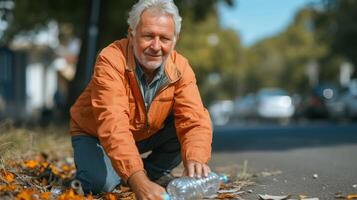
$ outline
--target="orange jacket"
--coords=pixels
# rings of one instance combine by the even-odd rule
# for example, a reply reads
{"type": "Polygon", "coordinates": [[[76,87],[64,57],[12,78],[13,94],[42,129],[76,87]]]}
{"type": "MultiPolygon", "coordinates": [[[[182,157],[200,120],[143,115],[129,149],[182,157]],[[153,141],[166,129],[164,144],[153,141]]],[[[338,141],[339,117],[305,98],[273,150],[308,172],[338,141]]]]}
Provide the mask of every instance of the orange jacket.
{"type": "Polygon", "coordinates": [[[211,122],[207,111],[202,104],[194,73],[186,59],[174,50],[165,63],[165,72],[170,82],[159,90],[151,104],[147,113],[135,74],[135,62],[130,40],[124,39],[114,42],[102,50],[97,59],[93,75],[91,81],[72,107],[70,111],[71,115],[70,127],[72,135],[79,134],[88,134],[99,138],[100,142],[111,160],[115,170],[125,181],[134,173],[144,169],[142,160],[134,142],[148,138],[162,128],[165,120],[172,110],[174,114],[176,130],[180,142],[183,161],[192,160],[204,163],[208,162],[211,154],[212,132],[211,122]]]}

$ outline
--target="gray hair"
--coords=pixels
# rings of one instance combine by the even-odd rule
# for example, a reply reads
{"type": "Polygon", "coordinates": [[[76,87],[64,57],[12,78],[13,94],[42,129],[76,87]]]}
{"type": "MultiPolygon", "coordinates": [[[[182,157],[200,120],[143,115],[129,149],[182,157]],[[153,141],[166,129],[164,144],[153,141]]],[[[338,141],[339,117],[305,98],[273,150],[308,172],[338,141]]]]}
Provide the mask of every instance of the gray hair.
{"type": "Polygon", "coordinates": [[[129,11],[129,16],[127,21],[134,34],[135,34],[136,28],[140,20],[140,18],[143,12],[148,9],[158,9],[160,12],[171,15],[174,21],[175,25],[175,35],[178,36],[180,32],[182,19],[179,13],[178,9],[174,3],[173,0],[139,0],[132,8],[130,12],[129,11]]]}

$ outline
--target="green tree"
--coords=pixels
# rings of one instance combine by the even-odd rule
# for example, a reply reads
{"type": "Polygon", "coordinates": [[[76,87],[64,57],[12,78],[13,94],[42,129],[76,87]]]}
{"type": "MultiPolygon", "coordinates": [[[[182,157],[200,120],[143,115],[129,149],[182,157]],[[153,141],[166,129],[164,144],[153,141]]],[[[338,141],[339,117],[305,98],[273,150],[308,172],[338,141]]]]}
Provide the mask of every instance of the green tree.
{"type": "MultiPolygon", "coordinates": [[[[324,63],[336,63],[337,65],[338,60],[346,59],[353,63],[354,66],[357,66],[357,25],[356,21],[357,17],[357,1],[351,0],[321,0],[323,7],[315,10],[315,23],[318,37],[320,41],[329,45],[329,53],[324,59],[324,63]]],[[[354,77],[357,77],[357,70],[355,70],[354,77]]]]}
{"type": "MultiPolygon", "coordinates": [[[[6,31],[5,35],[0,41],[6,44],[18,33],[29,31],[36,31],[40,30],[51,20],[58,22],[63,40],[65,39],[64,30],[71,30],[71,37],[81,38],[82,44],[77,65],[76,75],[69,88],[69,94],[68,105],[71,105],[86,85],[86,76],[93,66],[94,58],[90,61],[88,61],[87,41],[90,41],[88,34],[89,28],[93,22],[90,16],[93,15],[93,10],[98,13],[98,19],[95,23],[97,24],[99,32],[96,39],[95,52],[97,52],[102,48],[114,40],[126,36],[128,26],[126,22],[128,11],[135,2],[134,0],[123,1],[109,0],[92,0],[88,1],[84,0],[71,1],[61,0],[56,1],[44,0],[29,1],[25,0],[15,0],[15,8],[13,12],[14,19],[11,24],[10,28],[6,31]],[[99,3],[99,6],[93,6],[99,3]]],[[[230,5],[233,5],[233,0],[209,0],[205,1],[187,0],[176,1],[181,13],[185,16],[185,23],[190,20],[191,23],[204,21],[209,13],[214,10],[217,2],[223,1],[230,5]],[[186,17],[193,17],[188,20],[186,17]]]]}
{"type": "MultiPolygon", "coordinates": [[[[217,99],[232,99],[237,94],[238,80],[237,82],[238,70],[238,63],[240,55],[240,42],[237,33],[230,29],[221,29],[216,12],[212,11],[211,10],[204,21],[195,22],[192,17],[186,16],[184,17],[183,32],[179,40],[177,49],[187,57],[196,73],[198,74],[197,79],[204,101],[208,104],[217,99]]],[[[193,13],[186,13],[187,16],[193,13]]]]}
{"type": "Polygon", "coordinates": [[[308,85],[305,73],[305,67],[308,62],[313,60],[317,61],[325,54],[326,50],[325,45],[319,43],[315,40],[315,36],[313,24],[313,11],[309,8],[305,8],[297,13],[293,22],[282,32],[270,38],[265,39],[257,43],[250,48],[245,50],[243,63],[240,71],[240,75],[243,79],[244,93],[255,91],[262,87],[282,87],[290,91],[302,92],[307,89],[308,85]]]}

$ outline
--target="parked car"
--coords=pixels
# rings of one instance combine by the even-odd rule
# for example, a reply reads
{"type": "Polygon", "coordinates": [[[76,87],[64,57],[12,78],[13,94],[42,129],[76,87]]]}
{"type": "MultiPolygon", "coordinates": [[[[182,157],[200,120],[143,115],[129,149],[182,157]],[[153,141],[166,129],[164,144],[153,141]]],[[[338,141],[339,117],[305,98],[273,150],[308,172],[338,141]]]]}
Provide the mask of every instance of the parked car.
{"type": "Polygon", "coordinates": [[[294,113],[295,109],[293,104],[292,99],[286,91],[282,89],[276,88],[265,88],[267,89],[263,89],[259,90],[256,96],[257,102],[257,112],[258,116],[262,118],[283,119],[288,119],[292,117],[294,113]]]}
{"type": "Polygon", "coordinates": [[[357,116],[357,79],[351,81],[350,85],[343,91],[339,97],[330,102],[325,105],[327,105],[327,109],[330,117],[334,119],[351,118],[356,118],[357,116]]]}
{"type": "Polygon", "coordinates": [[[234,107],[232,115],[232,117],[231,117],[233,121],[238,121],[242,119],[251,119],[256,117],[255,106],[256,102],[255,99],[255,95],[252,93],[240,98],[237,98],[234,102],[234,107]]]}
{"type": "Polygon", "coordinates": [[[315,86],[310,92],[307,96],[306,96],[297,110],[298,117],[305,117],[309,119],[328,118],[329,116],[328,105],[333,102],[337,99],[339,95],[339,91],[338,87],[334,84],[330,83],[325,83],[315,86]]]}
{"type": "Polygon", "coordinates": [[[243,119],[267,119],[282,120],[287,121],[293,116],[295,109],[292,100],[291,96],[284,90],[279,88],[264,88],[260,90],[254,95],[250,94],[239,100],[235,103],[234,116],[237,116],[243,119]]]}
{"type": "Polygon", "coordinates": [[[233,110],[233,101],[229,100],[221,100],[219,101],[215,101],[214,104],[213,102],[209,108],[211,119],[214,125],[224,125],[228,123],[232,114],[233,110]]]}

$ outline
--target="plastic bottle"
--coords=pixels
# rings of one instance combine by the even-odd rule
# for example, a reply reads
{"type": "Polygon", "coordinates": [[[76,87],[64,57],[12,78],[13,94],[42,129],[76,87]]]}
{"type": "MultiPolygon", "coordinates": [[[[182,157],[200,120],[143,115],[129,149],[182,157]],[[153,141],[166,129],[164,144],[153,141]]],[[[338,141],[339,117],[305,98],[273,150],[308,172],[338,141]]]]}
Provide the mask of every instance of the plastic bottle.
{"type": "Polygon", "coordinates": [[[223,175],[221,177],[212,171],[207,177],[197,178],[187,177],[183,177],[175,179],[170,182],[167,187],[167,191],[168,195],[165,196],[165,200],[196,200],[202,198],[206,196],[210,196],[216,193],[219,189],[221,182],[227,182],[227,177],[223,175]]]}

